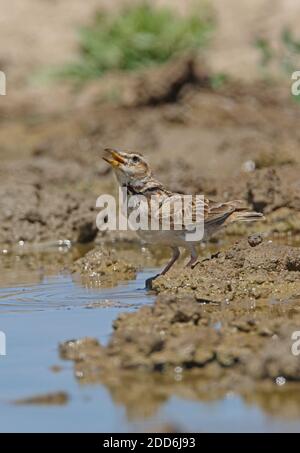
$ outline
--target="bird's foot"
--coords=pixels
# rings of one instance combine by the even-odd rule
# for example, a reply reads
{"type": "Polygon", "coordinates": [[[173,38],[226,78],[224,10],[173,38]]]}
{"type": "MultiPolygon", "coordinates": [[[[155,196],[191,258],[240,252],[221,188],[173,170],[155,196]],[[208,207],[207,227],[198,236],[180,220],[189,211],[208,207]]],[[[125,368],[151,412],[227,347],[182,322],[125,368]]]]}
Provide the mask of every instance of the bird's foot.
{"type": "Polygon", "coordinates": [[[193,269],[194,267],[197,263],[198,262],[197,257],[192,257],[186,265],[185,267],[188,268],[193,269]]]}
{"type": "Polygon", "coordinates": [[[191,266],[191,269],[193,269],[198,265],[202,262],[201,261],[197,259],[191,266]]]}
{"type": "Polygon", "coordinates": [[[147,279],[146,279],[145,283],[145,287],[147,290],[151,290],[153,289],[152,286],[152,282],[162,274],[158,274],[154,276],[147,279]]]}

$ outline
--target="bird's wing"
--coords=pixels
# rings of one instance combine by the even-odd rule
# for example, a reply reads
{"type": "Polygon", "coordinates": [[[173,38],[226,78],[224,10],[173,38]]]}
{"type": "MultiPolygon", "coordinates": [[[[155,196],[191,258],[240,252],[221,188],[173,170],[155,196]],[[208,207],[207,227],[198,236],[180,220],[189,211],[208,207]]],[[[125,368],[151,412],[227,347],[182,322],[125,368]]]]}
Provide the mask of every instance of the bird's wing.
{"type": "Polygon", "coordinates": [[[245,202],[240,200],[236,200],[228,202],[220,202],[220,203],[209,200],[207,200],[207,209],[205,217],[205,224],[210,225],[215,224],[213,225],[221,224],[226,221],[226,220],[233,212],[242,210],[246,209],[245,202]]]}
{"type": "Polygon", "coordinates": [[[159,224],[159,229],[163,225],[167,226],[170,225],[170,230],[190,230],[194,227],[202,222],[205,227],[222,225],[233,212],[240,211],[244,211],[246,208],[245,202],[240,200],[236,200],[228,202],[214,202],[200,195],[191,195],[189,196],[175,193],[170,195],[158,196],[156,209],[149,210],[154,220],[159,224]]]}
{"type": "Polygon", "coordinates": [[[199,224],[204,221],[207,212],[208,206],[207,200],[203,196],[197,195],[190,195],[190,196],[179,194],[172,194],[161,199],[158,208],[152,214],[156,221],[161,225],[170,225],[170,230],[184,230],[189,229],[196,224],[199,224]]]}

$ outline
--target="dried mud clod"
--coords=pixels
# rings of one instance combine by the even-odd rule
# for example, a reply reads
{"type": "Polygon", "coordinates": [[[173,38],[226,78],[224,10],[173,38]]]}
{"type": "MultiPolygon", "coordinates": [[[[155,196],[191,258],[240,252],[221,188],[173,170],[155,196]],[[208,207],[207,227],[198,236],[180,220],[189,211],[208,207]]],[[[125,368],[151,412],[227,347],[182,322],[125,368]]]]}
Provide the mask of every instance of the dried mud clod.
{"type": "Polygon", "coordinates": [[[255,247],[263,242],[263,236],[260,234],[253,234],[248,237],[248,242],[251,247],[255,247]]]}
{"type": "Polygon", "coordinates": [[[110,248],[104,246],[100,246],[90,251],[83,257],[77,260],[70,269],[79,276],[83,284],[90,287],[112,286],[123,281],[134,279],[136,274],[136,266],[118,258],[116,252],[110,248]]]}

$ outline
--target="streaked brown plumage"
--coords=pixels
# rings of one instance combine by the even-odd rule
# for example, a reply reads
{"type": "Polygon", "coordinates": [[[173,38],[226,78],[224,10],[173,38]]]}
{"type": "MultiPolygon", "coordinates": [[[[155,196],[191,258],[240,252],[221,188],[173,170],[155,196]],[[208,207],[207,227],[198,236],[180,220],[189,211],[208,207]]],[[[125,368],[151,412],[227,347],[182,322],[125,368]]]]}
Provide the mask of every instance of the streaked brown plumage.
{"type": "MultiPolygon", "coordinates": [[[[175,200],[180,201],[183,195],[172,192],[165,188],[164,185],[155,179],[148,164],[140,154],[136,153],[126,153],[107,148],[103,159],[111,165],[115,173],[120,186],[126,189],[128,195],[143,195],[147,201],[150,208],[151,198],[153,197],[159,199],[158,208],[154,213],[148,208],[149,218],[149,222],[151,222],[151,216],[156,216],[161,224],[163,217],[163,211],[166,204],[170,205],[170,231],[155,230],[143,231],[138,231],[138,234],[147,242],[169,245],[173,250],[173,255],[171,260],[160,274],[165,274],[179,258],[180,254],[179,247],[184,247],[190,251],[191,257],[187,265],[191,268],[197,259],[197,255],[194,242],[188,242],[184,239],[184,235],[189,225],[181,224],[181,231],[176,228],[176,207],[175,200]]],[[[223,227],[238,221],[255,221],[264,219],[261,213],[249,211],[244,202],[239,200],[218,203],[205,198],[200,200],[193,196],[191,208],[192,210],[191,217],[193,221],[196,219],[196,213],[202,221],[204,215],[204,239],[206,239],[223,227]]]]}

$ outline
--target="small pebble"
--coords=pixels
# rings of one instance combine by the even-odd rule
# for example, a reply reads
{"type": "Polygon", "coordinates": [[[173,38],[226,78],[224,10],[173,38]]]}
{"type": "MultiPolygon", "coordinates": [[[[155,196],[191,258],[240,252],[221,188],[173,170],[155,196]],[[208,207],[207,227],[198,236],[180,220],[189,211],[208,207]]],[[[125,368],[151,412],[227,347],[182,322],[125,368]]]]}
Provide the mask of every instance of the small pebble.
{"type": "Polygon", "coordinates": [[[248,237],[248,242],[251,247],[255,247],[262,243],[263,242],[263,238],[261,234],[253,234],[248,237]]]}
{"type": "Polygon", "coordinates": [[[278,386],[282,386],[286,383],[286,379],[282,376],[280,376],[276,378],[276,383],[278,386]]]}
{"type": "Polygon", "coordinates": [[[242,170],[245,172],[249,173],[255,171],[256,167],[256,165],[254,161],[252,160],[247,160],[249,161],[245,161],[242,165],[242,170]]]}

